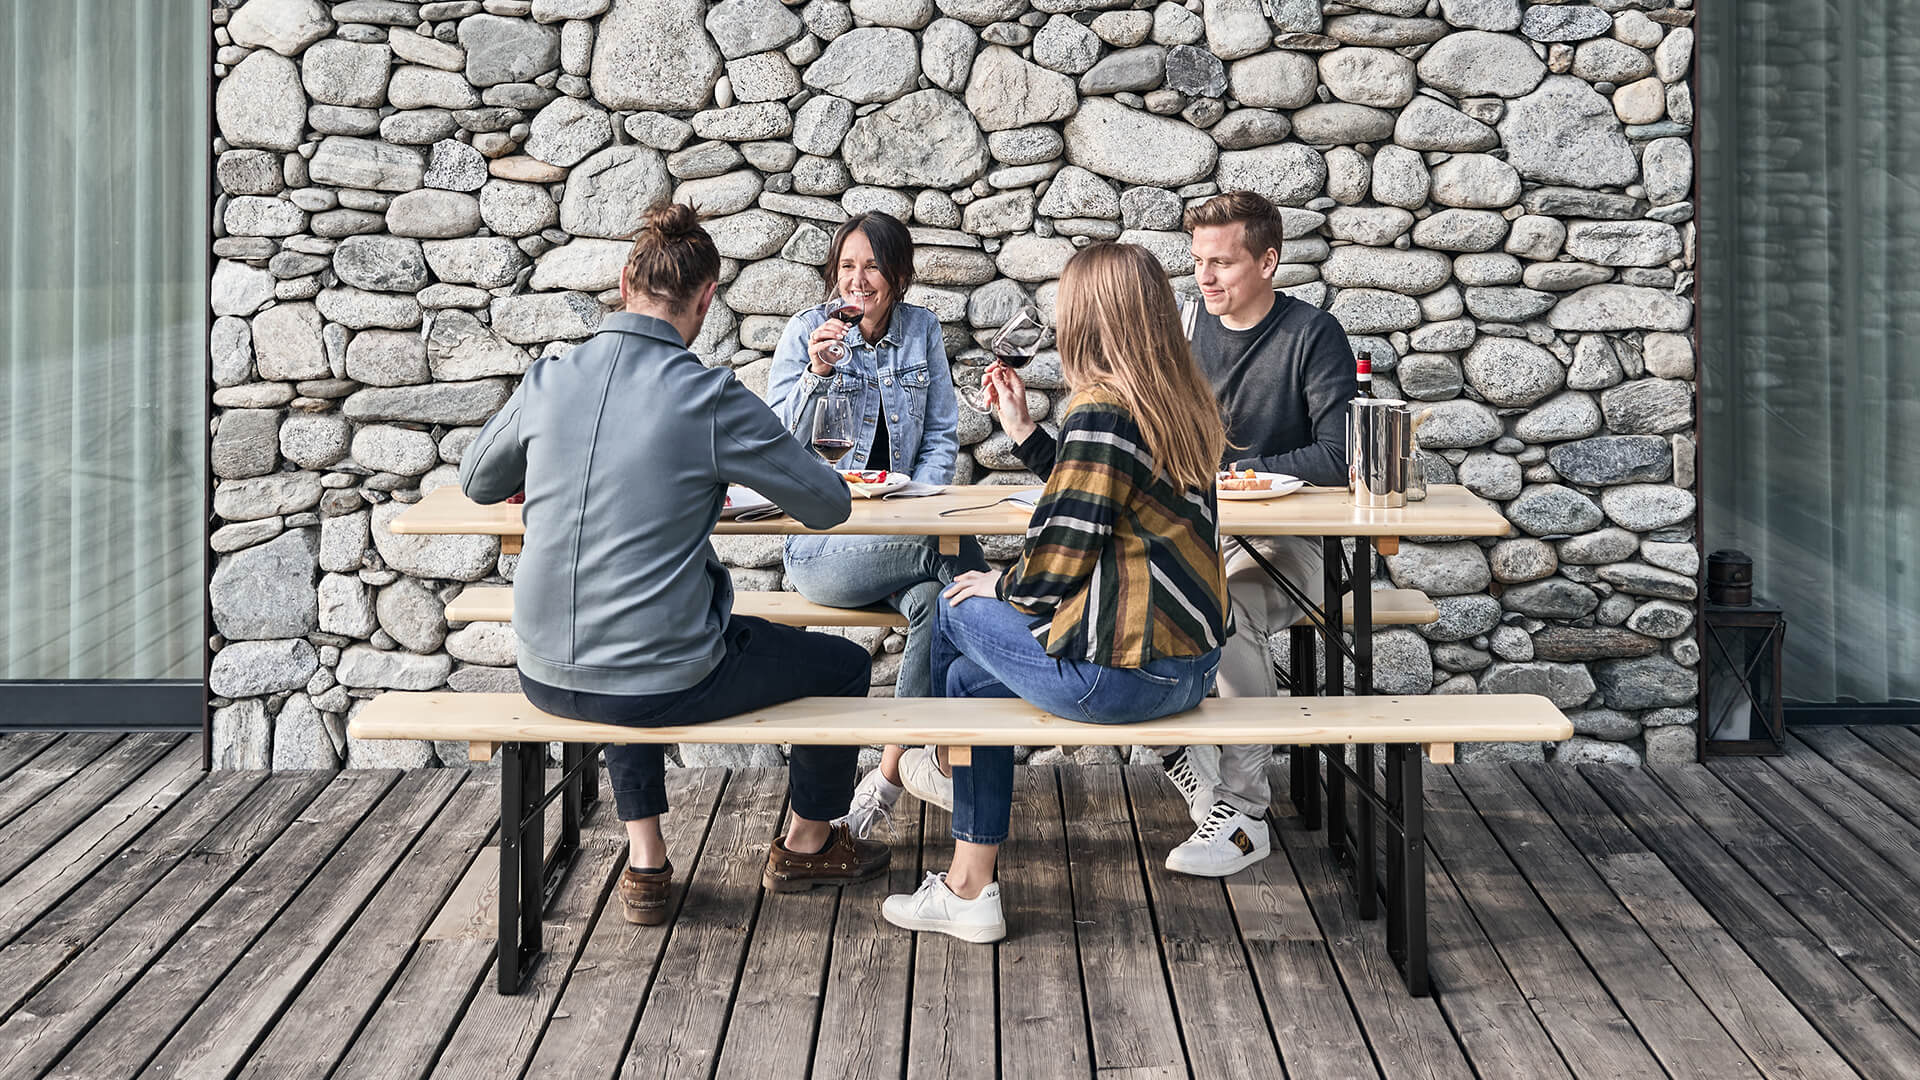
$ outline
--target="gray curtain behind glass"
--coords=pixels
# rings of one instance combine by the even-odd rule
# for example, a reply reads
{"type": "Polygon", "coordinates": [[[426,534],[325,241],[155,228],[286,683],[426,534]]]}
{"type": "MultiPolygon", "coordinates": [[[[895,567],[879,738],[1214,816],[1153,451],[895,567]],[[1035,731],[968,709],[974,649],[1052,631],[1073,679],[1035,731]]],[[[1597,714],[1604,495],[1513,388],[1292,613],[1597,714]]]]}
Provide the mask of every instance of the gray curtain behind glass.
{"type": "Polygon", "coordinates": [[[6,486],[5,519],[0,522],[0,680],[198,678],[202,664],[203,522],[207,12],[196,0],[0,0],[0,133],[10,153],[0,163],[0,472],[6,486]]]}
{"type": "Polygon", "coordinates": [[[1789,620],[1786,694],[1802,701],[1920,699],[1920,293],[1920,131],[1910,111],[1920,99],[1920,4],[1909,0],[1853,0],[1813,5],[1800,0],[1743,0],[1701,7],[1702,145],[1701,157],[1704,479],[1708,543],[1741,548],[1754,556],[1758,590],[1784,604],[1789,620]]]}

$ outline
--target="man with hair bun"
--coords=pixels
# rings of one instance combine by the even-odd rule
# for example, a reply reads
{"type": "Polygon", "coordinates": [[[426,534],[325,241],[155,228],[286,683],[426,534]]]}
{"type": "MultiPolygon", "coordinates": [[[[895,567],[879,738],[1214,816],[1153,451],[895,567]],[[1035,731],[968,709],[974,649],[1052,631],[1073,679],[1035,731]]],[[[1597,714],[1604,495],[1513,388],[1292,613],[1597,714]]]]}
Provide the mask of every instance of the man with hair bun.
{"type": "MultiPolygon", "coordinates": [[[[1283,217],[1271,201],[1254,192],[1231,190],[1187,210],[1185,217],[1202,304],[1187,303],[1182,314],[1195,359],[1207,377],[1225,415],[1229,441],[1222,467],[1289,474],[1319,486],[1345,486],[1348,478],[1345,430],[1349,402],[1357,393],[1355,361],[1345,331],[1334,318],[1312,305],[1274,291],[1283,242],[1283,217]]],[[[1267,774],[1272,746],[1178,747],[1162,757],[1170,777],[1188,803],[1196,829],[1166,860],[1169,870],[1200,876],[1228,876],[1268,856],[1272,846],[1265,818],[1271,795],[1267,774]]],[[[1227,582],[1236,629],[1222,651],[1216,683],[1221,696],[1276,696],[1279,690],[1266,642],[1299,619],[1303,612],[1236,543],[1225,546],[1227,582]]],[[[1054,441],[1026,415],[1023,386],[1011,371],[996,368],[996,409],[1024,464],[1044,477],[1053,465],[1054,441]]],[[[1247,541],[1292,581],[1309,585],[1323,576],[1320,538],[1259,537],[1247,541]]]]}
{"type": "MultiPolygon", "coordinates": [[[[851,493],[843,480],[790,435],[778,417],[727,368],[707,368],[689,349],[715,297],[721,257],[691,207],[671,204],[650,209],[621,276],[622,309],[606,316],[594,337],[565,354],[535,361],[506,405],[479,432],[460,465],[461,487],[478,503],[498,503],[525,489],[526,539],[515,577],[514,627],[522,686],[533,705],[560,717],[635,726],[698,724],[806,696],[866,697],[872,660],[854,642],[733,614],[730,577],[708,543],[730,483],[748,483],[809,528],[827,528],[847,520],[851,493]]],[[[763,883],[780,892],[867,881],[885,872],[890,851],[829,822],[846,813],[855,781],[856,747],[792,747],[789,825],[770,850],[763,883]]],[[[673,875],[659,826],[667,806],[662,745],[608,745],[605,755],[616,807],[630,838],[629,864],[618,887],[625,918],[641,925],[665,922],[673,875]]]]}

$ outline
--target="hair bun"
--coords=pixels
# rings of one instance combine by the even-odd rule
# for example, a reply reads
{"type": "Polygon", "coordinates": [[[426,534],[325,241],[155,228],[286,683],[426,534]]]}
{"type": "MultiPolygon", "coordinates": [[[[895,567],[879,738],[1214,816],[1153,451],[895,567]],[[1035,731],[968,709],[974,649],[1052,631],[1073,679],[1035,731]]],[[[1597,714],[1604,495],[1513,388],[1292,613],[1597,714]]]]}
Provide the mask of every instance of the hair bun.
{"type": "Polygon", "coordinates": [[[689,205],[677,203],[667,203],[650,208],[644,215],[644,230],[652,232],[669,241],[683,239],[700,230],[698,212],[689,205]]]}

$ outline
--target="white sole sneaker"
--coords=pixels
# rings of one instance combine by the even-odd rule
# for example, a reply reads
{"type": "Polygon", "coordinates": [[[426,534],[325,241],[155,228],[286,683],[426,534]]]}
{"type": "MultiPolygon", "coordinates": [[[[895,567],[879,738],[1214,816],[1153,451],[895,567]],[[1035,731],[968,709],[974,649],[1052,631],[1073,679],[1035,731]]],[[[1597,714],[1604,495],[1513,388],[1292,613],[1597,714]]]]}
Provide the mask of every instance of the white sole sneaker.
{"type": "Polygon", "coordinates": [[[943,874],[928,873],[916,893],[889,896],[882,903],[882,916],[892,925],[915,932],[940,933],[972,944],[988,944],[1002,940],[1006,935],[998,882],[989,883],[974,900],[963,899],[946,887],[943,874]]]}
{"type": "Polygon", "coordinates": [[[1189,838],[1170,852],[1165,863],[1167,870],[1192,876],[1216,878],[1230,876],[1259,862],[1271,853],[1271,840],[1266,823],[1239,812],[1226,803],[1216,803],[1205,820],[1189,838]]]}
{"type": "Polygon", "coordinates": [[[954,804],[953,783],[951,777],[941,772],[934,747],[911,747],[903,753],[899,767],[903,787],[921,801],[951,812],[954,804]]]}

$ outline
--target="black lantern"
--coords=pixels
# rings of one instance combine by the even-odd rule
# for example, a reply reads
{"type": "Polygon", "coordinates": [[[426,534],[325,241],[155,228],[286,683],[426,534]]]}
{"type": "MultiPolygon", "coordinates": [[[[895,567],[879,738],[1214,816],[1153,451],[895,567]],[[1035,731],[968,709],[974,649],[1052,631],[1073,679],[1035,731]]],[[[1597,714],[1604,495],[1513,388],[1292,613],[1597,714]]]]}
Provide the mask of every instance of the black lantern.
{"type": "Polygon", "coordinates": [[[1698,727],[1700,755],[1778,755],[1784,753],[1784,718],[1782,684],[1786,620],[1780,607],[1753,597],[1751,559],[1737,551],[1715,551],[1709,557],[1701,640],[1704,674],[1698,727]]]}

